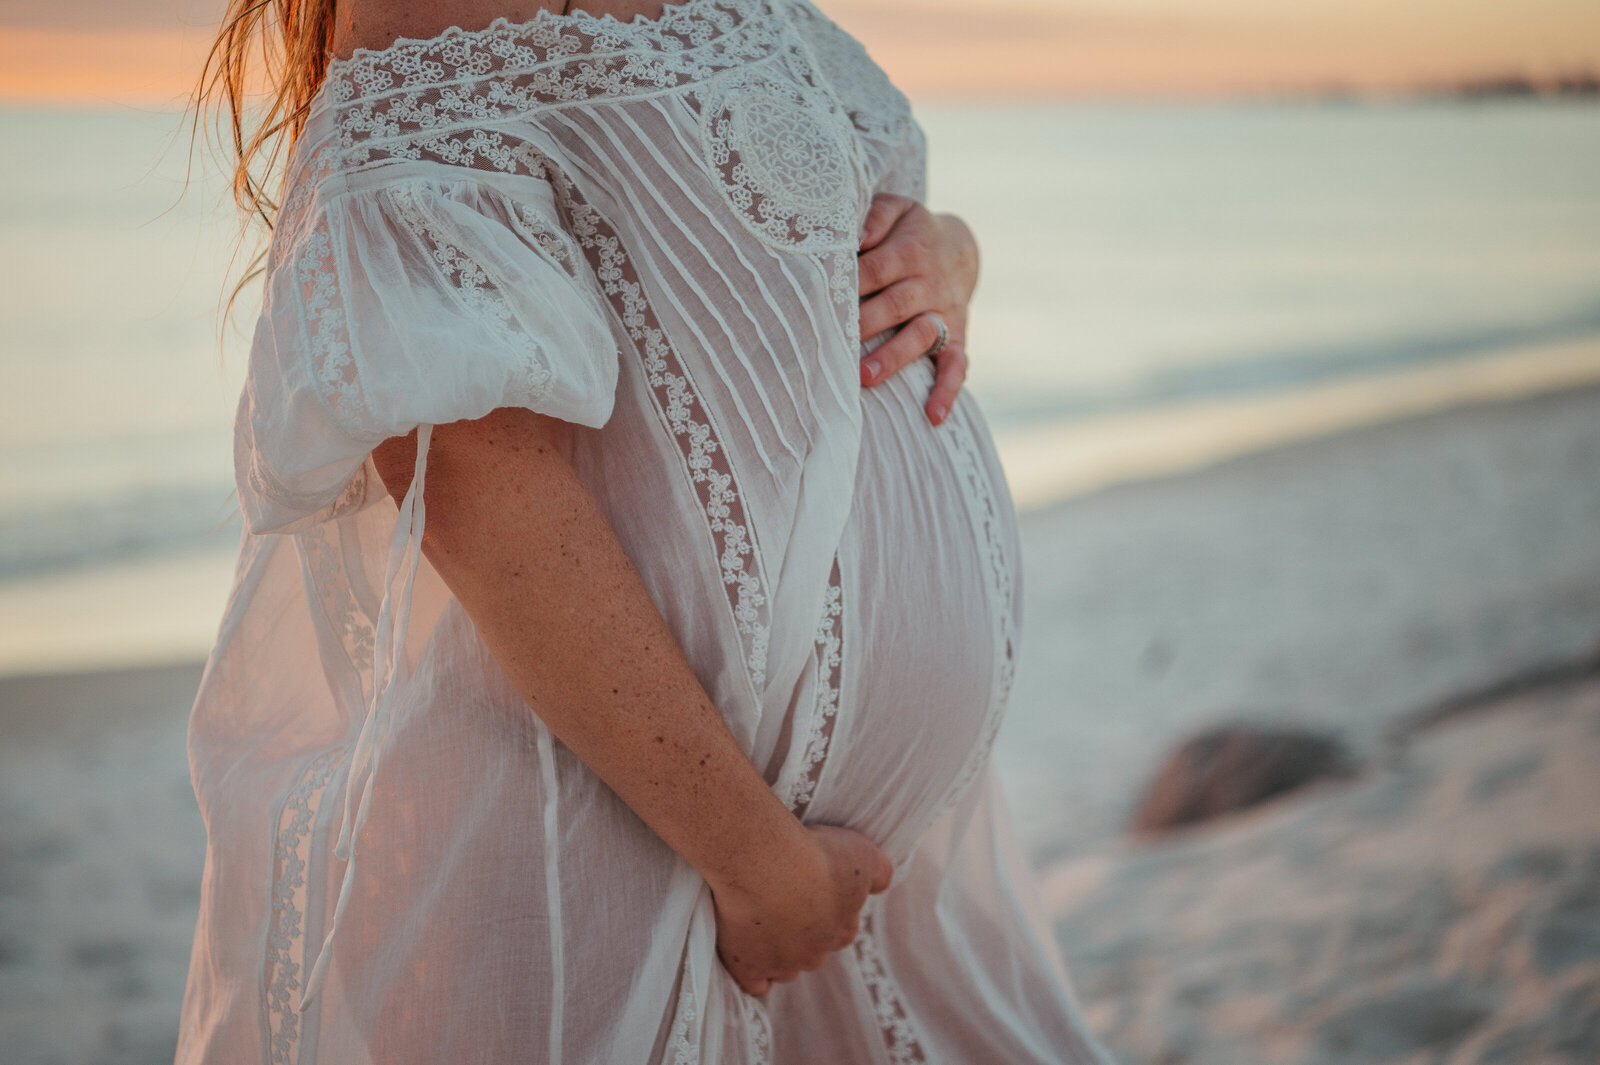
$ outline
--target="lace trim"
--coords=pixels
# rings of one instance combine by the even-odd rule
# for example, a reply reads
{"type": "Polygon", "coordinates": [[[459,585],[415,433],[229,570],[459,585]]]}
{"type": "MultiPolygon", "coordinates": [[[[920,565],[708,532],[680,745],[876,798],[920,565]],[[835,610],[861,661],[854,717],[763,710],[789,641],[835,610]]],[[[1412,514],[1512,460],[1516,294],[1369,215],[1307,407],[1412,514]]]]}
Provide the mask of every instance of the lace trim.
{"type": "Polygon", "coordinates": [[[511,217],[512,226],[532,243],[536,245],[553,261],[566,270],[569,276],[579,278],[577,256],[568,236],[550,228],[530,206],[518,205],[511,217]]]}
{"type": "Polygon", "coordinates": [[[698,1012],[690,980],[690,975],[686,965],[680,969],[680,988],[676,1006],[674,1023],[669,1035],[663,1062],[667,1065],[700,1065],[701,1057],[697,1034],[698,1012]]]}
{"type": "Polygon", "coordinates": [[[998,614],[996,650],[998,660],[987,718],[980,737],[946,794],[930,816],[930,824],[956,803],[974,779],[991,751],[1001,725],[1015,674],[1014,579],[1002,539],[1006,521],[978,449],[974,432],[965,414],[956,406],[943,436],[954,467],[959,474],[969,512],[980,532],[987,558],[994,603],[998,614]]]}
{"type": "Polygon", "coordinates": [[[357,437],[378,436],[375,419],[362,394],[348,335],[349,324],[333,263],[332,239],[326,218],[319,216],[310,231],[303,236],[294,262],[295,280],[301,287],[303,318],[307,335],[306,348],[318,389],[336,422],[357,437]]]}
{"type": "Polygon", "coordinates": [[[719,176],[723,194],[756,235],[770,244],[808,249],[849,247],[854,252],[865,197],[855,149],[855,130],[830,93],[820,88],[817,73],[801,51],[785,52],[787,76],[781,79],[750,72],[726,79],[704,92],[701,126],[703,146],[709,164],[719,176]]]}
{"type": "MultiPolygon", "coordinates": [[[[331,540],[338,533],[332,522],[323,522],[296,536],[323,614],[330,629],[339,642],[362,688],[363,699],[371,696],[367,688],[373,669],[375,632],[371,617],[358,604],[338,545],[331,540]]],[[[339,511],[337,502],[332,510],[339,511]]],[[[363,476],[357,475],[352,484],[363,476]]]]}
{"type": "Polygon", "coordinates": [[[797,817],[802,817],[814,796],[830,747],[840,705],[842,676],[843,593],[840,566],[836,555],[815,639],[818,657],[818,690],[813,716],[810,722],[802,769],[791,785],[786,801],[797,817]]]}
{"type": "Polygon", "coordinates": [[[759,1001],[748,996],[740,995],[739,1002],[742,1013],[745,1033],[748,1039],[749,1065],[771,1065],[772,1041],[769,1016],[759,1001]]]}
{"type": "MultiPolygon", "coordinates": [[[[674,1013],[674,1019],[662,1060],[663,1065],[701,1065],[703,1055],[699,1039],[700,1017],[691,985],[691,975],[686,963],[679,972],[680,988],[674,1013]]],[[[736,1002],[742,1033],[746,1039],[744,1060],[750,1065],[771,1065],[771,1038],[770,1021],[765,1010],[758,1001],[740,993],[736,1002]]]]}
{"type": "MultiPolygon", "coordinates": [[[[703,1054],[697,1035],[700,1019],[690,982],[690,974],[686,965],[680,972],[680,989],[674,1013],[674,1021],[664,1053],[663,1065],[701,1065],[703,1054]]],[[[771,1065],[771,1038],[770,1021],[765,1010],[758,1001],[740,993],[736,1006],[746,1044],[744,1048],[746,1065],[771,1065]]]]}
{"type": "Polygon", "coordinates": [[[892,83],[885,72],[872,59],[862,44],[832,21],[811,3],[801,0],[794,5],[802,31],[828,86],[843,107],[855,129],[876,140],[896,144],[902,142],[913,123],[909,101],[892,83]]]}
{"type": "Polygon", "coordinates": [[[845,317],[847,341],[851,350],[858,350],[861,344],[859,311],[860,301],[858,283],[859,275],[858,271],[857,254],[853,248],[837,250],[829,257],[830,263],[829,287],[834,303],[839,307],[848,308],[849,312],[845,317]]]}
{"type": "Polygon", "coordinates": [[[859,932],[853,947],[858,966],[872,1001],[891,1065],[911,1065],[928,1061],[920,1042],[915,1027],[901,999],[898,986],[889,972],[876,940],[873,914],[863,913],[859,932]]]}
{"type": "Polygon", "coordinates": [[[641,358],[657,412],[676,440],[712,537],[736,629],[744,646],[747,669],[757,694],[763,689],[770,637],[769,596],[759,554],[730,461],[696,391],[687,370],[666,337],[619,237],[580,195],[571,180],[560,169],[527,148],[526,158],[551,184],[572,233],[589,260],[602,292],[612,305],[641,358]]]}
{"type": "MultiPolygon", "coordinates": [[[[757,236],[778,246],[854,249],[865,187],[853,121],[839,104],[804,50],[775,19],[742,22],[710,50],[689,45],[677,51],[598,56],[595,49],[612,43],[596,37],[586,41],[534,23],[505,29],[527,35],[534,52],[543,49],[544,60],[506,61],[500,69],[471,47],[438,49],[443,61],[387,56],[389,66],[403,66],[402,90],[363,98],[349,81],[334,89],[333,129],[309,163],[313,178],[338,168],[354,168],[382,159],[432,160],[459,167],[516,171],[519,139],[485,127],[545,107],[692,87],[702,95],[700,133],[708,164],[718,174],[724,195],[757,236]]],[[[400,73],[361,72],[367,90],[386,88],[400,73]]],[[[294,198],[315,181],[295,181],[290,207],[300,206],[294,198]]]]}
{"type": "MultiPolygon", "coordinates": [[[[586,61],[585,68],[569,76],[551,74],[542,82],[542,102],[562,102],[634,94],[642,88],[671,87],[733,64],[693,54],[714,44],[749,59],[739,45],[723,39],[737,31],[763,22],[742,10],[751,0],[688,0],[667,6],[656,20],[638,17],[628,22],[578,11],[564,16],[542,9],[522,23],[501,17],[479,31],[451,27],[432,39],[400,38],[384,49],[358,49],[350,59],[329,61],[327,75],[332,103],[354,103],[373,96],[444,89],[493,77],[537,73],[541,67],[586,61]],[[624,53],[643,53],[635,62],[618,68],[593,62],[618,58],[624,53]]],[[[857,130],[882,141],[899,141],[910,121],[910,104],[860,44],[806,0],[787,4],[828,84],[857,130]]],[[[481,104],[465,91],[446,95],[432,113],[418,111],[420,121],[436,120],[440,114],[474,113],[481,104]]],[[[512,97],[497,93],[507,103],[512,97]]]]}
{"type": "MultiPolygon", "coordinates": [[[[515,387],[508,389],[507,400],[512,405],[535,407],[548,395],[553,374],[541,357],[538,346],[516,330],[510,310],[486,271],[468,255],[442,238],[428,222],[417,185],[398,185],[382,193],[392,205],[394,215],[419,243],[432,249],[431,258],[442,280],[480,320],[494,323],[496,333],[507,350],[520,352],[522,377],[515,387]]],[[[527,226],[530,221],[513,212],[527,226]]]]}
{"type": "Polygon", "coordinates": [[[307,765],[281,807],[275,843],[273,877],[270,890],[271,907],[263,973],[265,1007],[269,1036],[269,1062],[273,1065],[294,1065],[301,1034],[300,1016],[296,1008],[302,986],[301,974],[304,968],[305,912],[308,895],[307,873],[311,830],[324,794],[345,753],[337,749],[320,754],[307,765]]]}
{"type": "Polygon", "coordinates": [[[284,209],[292,217],[325,174],[362,165],[375,157],[421,159],[425,154],[456,165],[513,171],[515,147],[488,126],[546,108],[661,94],[696,86],[718,95],[730,79],[746,99],[736,108],[704,107],[706,139],[744,148],[723,173],[726,193],[750,200],[757,229],[785,242],[854,244],[855,226],[844,200],[855,199],[860,152],[854,134],[899,146],[915,128],[907,102],[857,42],[806,3],[787,0],[689,0],[667,8],[659,19],[627,22],[581,13],[563,17],[541,9],[525,23],[499,19],[483,30],[450,29],[430,40],[403,39],[382,50],[360,50],[349,59],[332,61],[312,112],[284,209]],[[754,66],[766,59],[788,70],[762,79],[754,66]],[[803,100],[787,100],[797,85],[803,100]]]}
{"type": "Polygon", "coordinates": [[[625,22],[609,14],[597,15],[581,10],[563,14],[540,9],[523,22],[501,16],[482,29],[470,30],[454,26],[429,39],[399,38],[385,48],[357,48],[349,59],[333,59],[328,63],[327,77],[345,79],[371,94],[387,90],[430,87],[451,74],[483,76],[498,66],[524,69],[543,60],[540,48],[559,56],[580,54],[585,36],[593,42],[592,52],[613,52],[640,46],[669,53],[700,46],[732,27],[741,0],[682,0],[668,3],[655,20],[639,15],[625,22]]]}
{"type": "MultiPolygon", "coordinates": [[[[302,289],[308,355],[318,390],[336,423],[357,439],[371,439],[382,435],[364,392],[350,342],[348,320],[333,259],[332,239],[325,216],[319,216],[310,231],[304,236],[294,262],[295,279],[302,289]]],[[[476,319],[493,324],[505,349],[521,353],[521,380],[506,396],[512,403],[534,407],[547,395],[553,375],[536,344],[517,332],[511,312],[489,274],[465,252],[443,238],[429,220],[417,185],[402,183],[379,191],[393,218],[427,251],[441,284],[455,293],[476,319]]],[[[252,470],[252,486],[266,490],[272,487],[258,470],[252,470]]],[[[530,213],[512,211],[524,232],[532,224],[530,213]]],[[[560,242],[535,237],[535,242],[543,249],[560,242]]]]}
{"type": "Polygon", "coordinates": [[[922,201],[926,195],[924,135],[912,115],[910,103],[857,41],[806,0],[797,0],[795,25],[807,43],[822,81],[842,108],[857,133],[865,139],[873,192],[895,192],[922,201]]]}
{"type": "MultiPolygon", "coordinates": [[[[390,146],[391,153],[413,159],[436,132],[492,122],[543,108],[669,92],[769,56],[777,50],[785,28],[781,21],[767,16],[763,0],[692,0],[668,8],[661,18],[624,23],[606,16],[560,16],[540,9],[530,21],[515,23],[500,18],[483,31],[452,29],[431,40],[402,40],[383,50],[359,52],[348,60],[331,62],[312,120],[314,153],[321,157],[325,146],[342,154],[342,165],[364,162],[366,151],[389,139],[416,143],[390,146]]],[[[464,164],[483,158],[505,170],[504,152],[489,133],[475,145],[458,144],[464,164]]]]}

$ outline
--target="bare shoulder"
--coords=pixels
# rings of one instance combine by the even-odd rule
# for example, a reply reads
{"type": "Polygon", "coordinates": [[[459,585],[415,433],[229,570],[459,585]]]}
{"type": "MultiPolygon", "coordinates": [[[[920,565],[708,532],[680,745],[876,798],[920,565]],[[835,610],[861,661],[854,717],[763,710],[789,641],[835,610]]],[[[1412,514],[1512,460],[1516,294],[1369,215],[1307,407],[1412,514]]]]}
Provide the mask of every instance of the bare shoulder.
{"type": "Polygon", "coordinates": [[[541,9],[559,12],[565,6],[561,0],[337,0],[330,51],[336,56],[347,59],[357,48],[381,49],[402,37],[427,39],[453,26],[469,29],[482,28],[501,16],[519,22],[531,18],[541,9]]]}

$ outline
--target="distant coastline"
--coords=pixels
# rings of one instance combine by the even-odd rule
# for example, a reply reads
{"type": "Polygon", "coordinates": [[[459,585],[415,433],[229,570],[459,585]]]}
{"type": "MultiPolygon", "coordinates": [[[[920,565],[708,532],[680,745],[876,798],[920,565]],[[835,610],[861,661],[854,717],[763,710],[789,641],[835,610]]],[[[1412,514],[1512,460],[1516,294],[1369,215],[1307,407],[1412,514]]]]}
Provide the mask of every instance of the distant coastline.
{"type": "Polygon", "coordinates": [[[1600,101],[1600,73],[1590,67],[1546,73],[1517,70],[1490,71],[1443,80],[1430,80],[1387,86],[1340,84],[1248,92],[1223,96],[1220,100],[1233,103],[1260,101],[1291,103],[1297,101],[1337,104],[1368,104],[1379,105],[1427,103],[1447,104],[1488,102],[1581,103],[1600,101]]]}
{"type": "Polygon", "coordinates": [[[1465,101],[1509,99],[1562,99],[1569,98],[1600,99],[1600,75],[1591,69],[1580,69],[1544,75],[1514,71],[1483,75],[1443,84],[1423,87],[1415,94],[1422,97],[1465,101]]]}

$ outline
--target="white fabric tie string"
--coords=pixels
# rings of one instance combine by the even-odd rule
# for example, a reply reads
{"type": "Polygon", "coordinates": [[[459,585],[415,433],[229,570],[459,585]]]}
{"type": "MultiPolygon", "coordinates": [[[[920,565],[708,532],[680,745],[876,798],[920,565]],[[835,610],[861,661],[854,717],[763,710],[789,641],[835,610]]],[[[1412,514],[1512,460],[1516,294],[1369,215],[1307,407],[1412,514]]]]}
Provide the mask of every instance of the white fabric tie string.
{"type": "Polygon", "coordinates": [[[383,597],[377,621],[374,644],[373,693],[352,757],[347,779],[343,823],[334,854],[347,863],[331,924],[310,972],[297,1009],[303,1013],[320,992],[331,962],[333,943],[352,893],[355,867],[355,842],[367,820],[383,744],[390,722],[389,706],[404,652],[416,574],[420,564],[422,536],[426,514],[424,495],[425,473],[432,426],[425,423],[418,428],[414,474],[402,502],[388,552],[383,597]],[[399,595],[397,620],[392,588],[403,564],[407,571],[399,595]]]}

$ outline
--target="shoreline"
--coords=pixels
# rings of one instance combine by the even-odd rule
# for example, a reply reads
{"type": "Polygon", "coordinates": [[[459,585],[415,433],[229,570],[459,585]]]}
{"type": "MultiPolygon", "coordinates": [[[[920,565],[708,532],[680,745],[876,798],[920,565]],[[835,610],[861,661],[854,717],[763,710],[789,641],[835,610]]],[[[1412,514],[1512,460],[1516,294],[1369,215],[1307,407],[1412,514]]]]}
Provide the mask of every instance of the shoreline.
{"type": "Polygon", "coordinates": [[[1227,461],[1361,429],[1451,410],[1503,403],[1600,384],[1600,336],[1521,347],[1488,355],[1336,380],[1292,390],[1170,405],[1010,431],[995,430],[995,439],[1019,512],[1032,513],[1102,490],[1198,471],[1227,461]]]}
{"type": "MultiPolygon", "coordinates": [[[[1306,388],[1163,406],[1019,429],[992,429],[1023,526],[1037,523],[1042,515],[1109,490],[1135,488],[1186,475],[1199,475],[1240,458],[1271,455],[1288,448],[1447,412],[1490,408],[1530,398],[1580,391],[1600,384],[1600,337],[1536,345],[1440,364],[1326,382],[1306,388]]],[[[55,672],[98,671],[205,657],[231,587],[235,548],[125,559],[0,581],[0,678],[55,672]],[[150,611],[151,589],[160,589],[162,610],[150,611]]]]}
{"type": "MultiPolygon", "coordinates": [[[[1153,542],[1174,520],[1195,525],[1185,536],[1196,542],[1238,536],[1269,536],[1255,548],[1234,544],[1224,557],[1192,561],[1164,579],[1199,580],[1208,566],[1232,583],[1234,569],[1333,566],[1340,551],[1373,552],[1336,538],[1316,539],[1319,530],[1292,521],[1275,531],[1248,528],[1252,519],[1240,509],[1283,492],[1331,494],[1319,515],[1324,520],[1346,509],[1337,493],[1371,490],[1390,466],[1409,479],[1398,499],[1393,486],[1360,501],[1361,506],[1405,506],[1430,458],[1416,458],[1417,439],[1447,436],[1458,444],[1479,439],[1501,439],[1506,454],[1475,454],[1484,474],[1517,458],[1521,436],[1551,422],[1576,423],[1581,438],[1592,414],[1594,446],[1600,448],[1600,382],[1560,388],[1576,365],[1583,380],[1600,366],[1557,351],[1552,373],[1531,378],[1556,390],[1545,392],[1502,376],[1505,360],[1467,382],[1495,381],[1495,398],[1339,428],[1173,469],[1165,461],[1140,478],[1089,487],[1020,511],[1027,571],[1023,652],[1006,727],[996,752],[1024,793],[1039,799],[1056,789],[1034,787],[1042,777],[1080,772],[1102,798],[1126,789],[1109,787],[1131,764],[1127,752],[1102,764],[1071,757],[1045,773],[1032,749],[1083,746],[1064,742],[1074,729],[1101,740],[1127,729],[1116,722],[1085,716],[1085,703],[1139,716],[1145,727],[1169,739],[1184,726],[1229,713],[1288,720],[1337,720],[1358,746],[1376,747],[1394,730],[1404,730],[1411,717],[1464,701],[1500,696],[1498,686],[1579,668],[1600,652],[1600,626],[1583,630],[1591,613],[1600,616],[1600,601],[1589,603],[1585,589],[1555,584],[1534,591],[1535,610],[1541,595],[1583,600],[1557,603],[1581,627],[1553,641],[1550,632],[1454,651],[1454,664],[1380,697],[1375,690],[1364,691],[1363,709],[1354,719],[1337,705],[1342,694],[1255,703],[1246,684],[1195,697],[1173,692],[1170,681],[1182,678],[1182,635],[1171,631],[1172,592],[1136,586],[1149,575],[1140,571],[1108,575],[1118,604],[1087,619],[1081,609],[1086,597],[1106,589],[1082,585],[1136,528],[1133,550],[1162,561],[1185,537],[1153,542]],[[1084,670],[1141,674],[1160,710],[1147,709],[1106,684],[1080,684],[1084,670]],[[1106,662],[1105,640],[1085,653],[1080,648],[1107,634],[1121,637],[1123,664],[1106,662]],[[1285,558],[1260,561],[1253,552],[1269,547],[1271,535],[1292,546],[1285,558]],[[1339,472],[1347,483],[1329,489],[1326,472],[1339,472]],[[1138,635],[1116,629],[1138,624],[1152,631],[1138,635]]],[[[80,729],[113,697],[119,704],[131,699],[146,709],[131,715],[159,714],[162,697],[186,710],[202,670],[234,569],[233,551],[136,561],[0,585],[0,730],[80,729]],[[152,624],[148,610],[149,590],[158,587],[173,618],[152,624]],[[119,642],[84,647],[81,636],[117,633],[119,642]],[[27,713],[30,704],[50,705],[49,714],[27,713]]],[[[1456,594],[1451,585],[1490,576],[1471,558],[1427,588],[1410,589],[1411,607],[1429,608],[1428,595],[1456,594]]],[[[1244,606],[1274,628],[1285,604],[1255,601],[1244,606]]],[[[1262,652],[1269,658],[1290,653],[1301,658],[1328,653],[1316,647],[1272,648],[1262,652]]],[[[1247,635],[1217,652],[1245,657],[1256,651],[1247,635]]],[[[1181,608],[1192,610],[1239,590],[1216,588],[1181,608]]],[[[1490,497],[1473,520],[1504,516],[1505,506],[1490,497]]],[[[1546,495],[1578,494],[1558,479],[1541,487],[1546,495]]],[[[1548,554],[1548,544],[1503,545],[1524,554],[1548,554]]],[[[1310,604],[1311,612],[1331,617],[1350,605],[1310,604]]],[[[1403,560],[1350,561],[1369,570],[1403,560]]],[[[1023,836],[1057,837],[1056,828],[1024,830],[1023,836]]],[[[1527,479],[1518,470],[1502,471],[1509,485],[1527,479]]],[[[1416,632],[1404,637],[1413,643],[1441,638],[1416,632]]],[[[1569,534],[1560,546],[1589,550],[1569,534]]],[[[1262,645],[1271,644],[1281,634],[1265,630],[1262,645]]],[[[1059,804],[1082,811],[1083,797],[1059,804]]],[[[1425,673],[1407,660],[1404,672],[1425,673]]],[[[1445,608],[1461,610],[1466,602],[1447,602],[1445,608]]],[[[1092,820],[1108,824],[1104,808],[1092,820]]],[[[1132,745],[1152,751],[1157,741],[1132,745]]],[[[1252,669],[1284,669],[1281,663],[1252,669]]]]}

